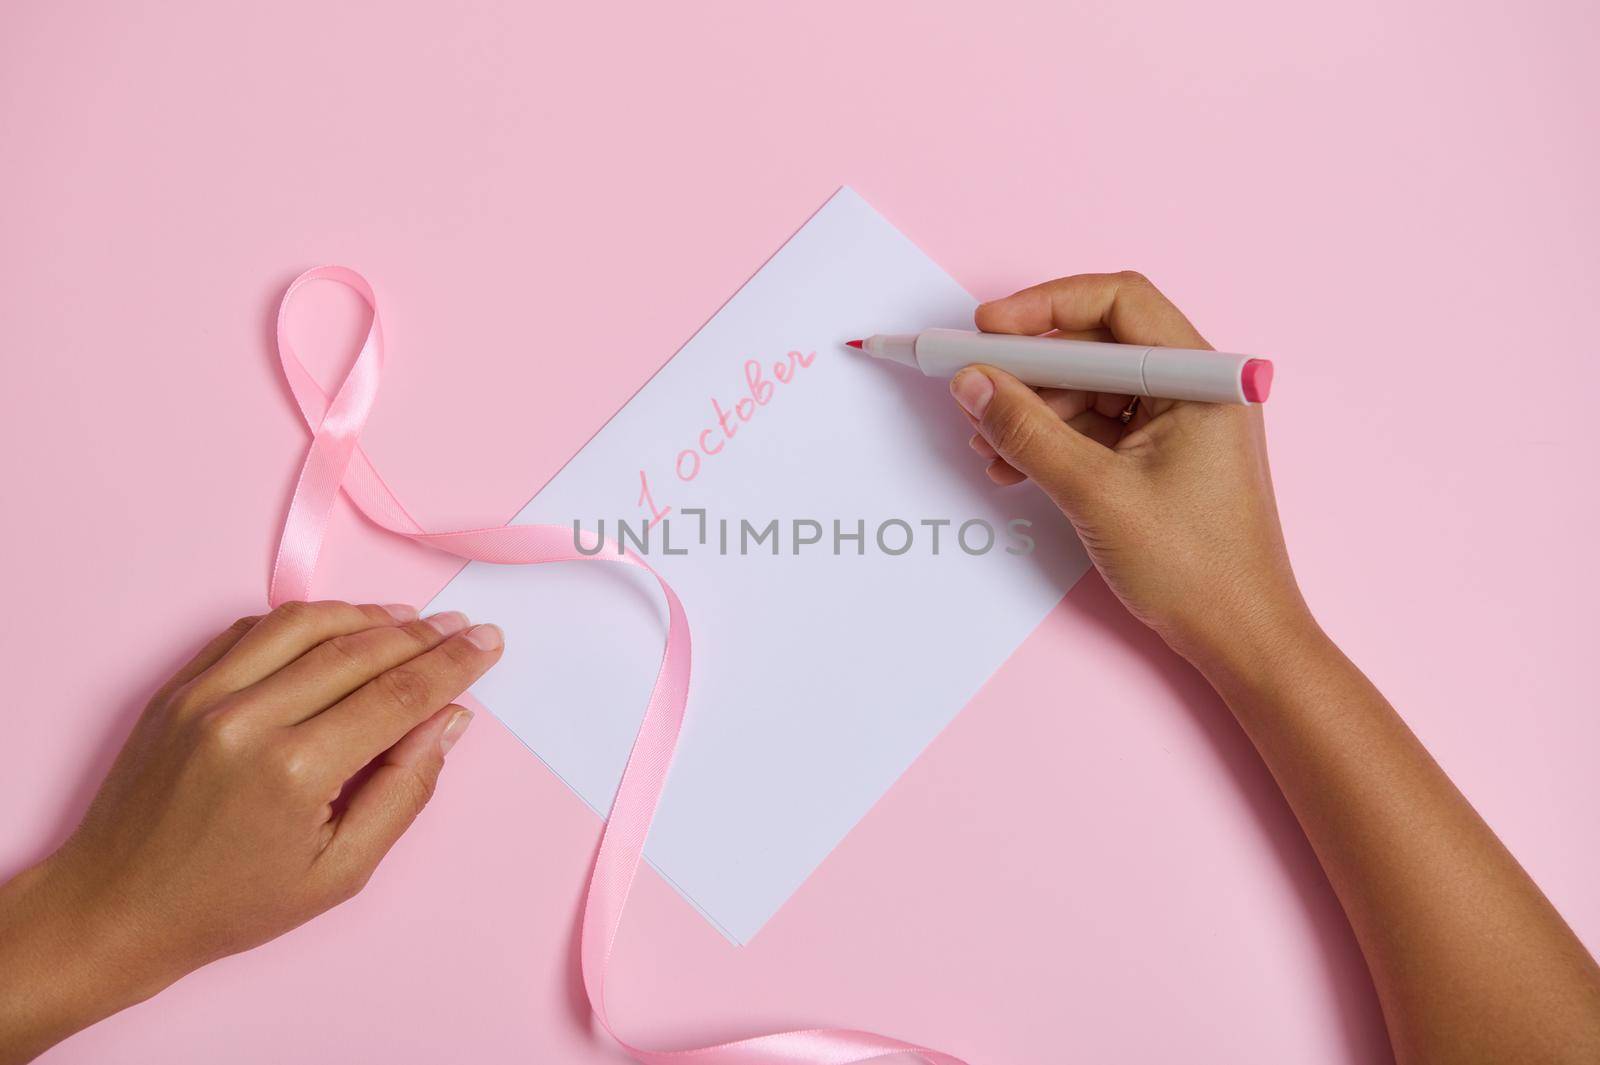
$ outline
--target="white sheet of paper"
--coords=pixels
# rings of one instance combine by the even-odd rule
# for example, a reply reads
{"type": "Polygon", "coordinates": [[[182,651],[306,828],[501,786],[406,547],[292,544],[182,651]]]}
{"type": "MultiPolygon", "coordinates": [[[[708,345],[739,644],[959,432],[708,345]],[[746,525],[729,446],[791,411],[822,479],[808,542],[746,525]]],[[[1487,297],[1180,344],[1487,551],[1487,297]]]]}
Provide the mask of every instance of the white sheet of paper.
{"type": "MultiPolygon", "coordinates": [[[[1088,568],[1065,520],[1032,488],[995,489],[966,443],[970,433],[942,381],[843,348],[846,338],[935,326],[970,327],[973,298],[854,192],[842,188],[592,439],[514,519],[615,532],[619,517],[638,529],[650,512],[641,502],[642,475],[681,555],[663,555],[656,524],[647,557],[681,595],[693,632],[693,679],[683,737],[645,853],[650,863],[731,940],[747,943],[1088,568]],[[973,556],[956,544],[957,528],[979,518],[995,530],[994,548],[973,556]],[[910,551],[890,556],[876,542],[880,522],[905,521],[914,537],[910,551]],[[758,531],[778,520],[778,555],[769,540],[740,554],[741,520],[758,531]],[[796,518],[820,522],[823,541],[794,550],[796,518]],[[1019,556],[1007,522],[1029,520],[1036,550],[1019,556]],[[864,553],[849,539],[834,554],[833,521],[847,534],[864,522],[864,553]],[[816,358],[779,382],[773,365],[795,366],[791,350],[816,358]],[[747,384],[747,360],[758,360],[767,389],[747,384]],[[698,543],[701,519],[684,508],[705,510],[706,545],[698,543]],[[720,553],[721,521],[729,525],[729,552],[720,553]],[[714,399],[734,430],[720,426],[714,399]]],[[[508,653],[473,692],[602,817],[609,808],[659,663],[666,611],[649,576],[627,568],[576,563],[521,568],[472,563],[430,605],[496,621],[507,631],[508,653]]],[[[889,525],[884,543],[898,551],[906,530],[889,525]]],[[[970,527],[967,546],[983,546],[983,527],[970,527]]]]}

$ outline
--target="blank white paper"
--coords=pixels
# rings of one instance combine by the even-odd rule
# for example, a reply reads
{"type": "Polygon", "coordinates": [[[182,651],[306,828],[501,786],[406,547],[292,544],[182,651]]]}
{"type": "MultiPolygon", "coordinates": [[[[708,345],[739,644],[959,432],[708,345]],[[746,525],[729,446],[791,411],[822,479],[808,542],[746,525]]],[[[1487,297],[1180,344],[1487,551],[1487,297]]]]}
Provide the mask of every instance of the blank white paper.
{"type": "MultiPolygon", "coordinates": [[[[680,556],[662,554],[656,525],[647,558],[679,592],[692,628],[693,674],[686,726],[645,854],[650,863],[730,939],[747,943],[1089,567],[1066,521],[1030,486],[999,490],[985,479],[946,383],[845,349],[846,338],[939,326],[970,328],[974,299],[850,189],[842,189],[672,358],[517,515],[516,523],[595,524],[642,523],[641,470],[680,556]],[[957,527],[976,518],[997,533],[989,552],[970,555],[955,542],[957,527]],[[881,522],[903,520],[915,536],[905,554],[887,555],[876,541],[881,522]],[[766,541],[745,555],[738,548],[742,520],[758,531],[777,520],[779,553],[766,541]],[[1008,554],[1012,520],[1031,521],[1032,554],[1008,554]],[[815,520],[823,541],[794,549],[793,521],[815,520]],[[834,520],[847,535],[864,525],[864,554],[847,538],[834,555],[834,520]],[[719,551],[721,521],[730,525],[728,554],[719,551]],[[750,359],[763,367],[754,390],[747,377],[750,359]],[[774,376],[779,363],[795,367],[785,383],[774,376]],[[939,521],[939,553],[931,551],[932,521],[939,521]],[[712,400],[734,428],[727,436],[712,400]]],[[[649,576],[625,567],[574,563],[524,567],[471,563],[430,605],[497,622],[507,631],[507,655],[473,692],[595,811],[608,811],[659,663],[666,627],[664,603],[649,576]]],[[[899,549],[906,533],[887,525],[887,548],[899,549]]],[[[968,547],[983,546],[982,526],[969,527],[968,547]]]]}

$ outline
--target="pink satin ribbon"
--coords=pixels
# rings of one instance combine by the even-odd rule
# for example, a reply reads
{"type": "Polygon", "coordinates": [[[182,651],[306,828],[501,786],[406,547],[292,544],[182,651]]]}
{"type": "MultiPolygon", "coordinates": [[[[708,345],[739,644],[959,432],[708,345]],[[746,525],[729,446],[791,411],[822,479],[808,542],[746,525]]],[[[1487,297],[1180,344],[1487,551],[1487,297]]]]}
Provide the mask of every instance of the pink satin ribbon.
{"type": "Polygon", "coordinates": [[[313,439],[296,485],[271,578],[269,603],[307,599],[334,500],[342,488],[367,518],[387,530],[464,559],[509,564],[579,561],[616,563],[641,568],[656,579],[669,606],[669,625],[661,665],[602,836],[587,892],[581,930],[581,968],[590,1006],[600,1025],[638,1061],[652,1065],[769,1065],[847,1065],[898,1053],[914,1053],[933,1065],[965,1065],[952,1055],[864,1031],[827,1029],[782,1032],[690,1050],[656,1051],[633,1046],[618,1036],[605,1009],[605,976],[623,913],[676,746],[685,713],[690,673],[690,631],[681,602],[667,582],[637,555],[606,552],[585,556],[575,549],[571,530],[561,526],[519,525],[429,533],[405,510],[358,443],[377,394],[385,350],[375,294],[363,276],[345,267],[323,266],[306,271],[291,283],[278,309],[277,338],[281,365],[313,439]],[[358,356],[331,402],[292,350],[285,326],[291,302],[300,287],[319,280],[341,283],[359,293],[372,309],[371,325],[358,356]]]}

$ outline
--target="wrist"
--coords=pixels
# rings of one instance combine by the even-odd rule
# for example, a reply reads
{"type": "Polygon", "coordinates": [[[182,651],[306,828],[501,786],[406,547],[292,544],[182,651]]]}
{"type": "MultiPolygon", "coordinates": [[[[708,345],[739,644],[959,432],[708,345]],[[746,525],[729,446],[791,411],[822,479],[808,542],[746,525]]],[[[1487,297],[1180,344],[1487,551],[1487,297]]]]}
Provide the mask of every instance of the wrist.
{"type": "Polygon", "coordinates": [[[1214,612],[1200,624],[1188,626],[1168,638],[1169,645],[1186,659],[1224,696],[1241,688],[1273,685],[1276,676],[1294,676],[1309,658],[1324,656],[1334,646],[1298,594],[1269,600],[1259,600],[1253,608],[1214,612]]]}
{"type": "Polygon", "coordinates": [[[1297,610],[1261,616],[1188,649],[1185,655],[1228,705],[1248,731],[1257,712],[1249,708],[1281,708],[1294,705],[1310,680],[1349,663],[1304,606],[1297,610]]]}
{"type": "Polygon", "coordinates": [[[125,925],[66,871],[58,853],[0,886],[0,1065],[26,1062],[71,1034],[158,992],[171,981],[155,978],[142,967],[125,925]]]}

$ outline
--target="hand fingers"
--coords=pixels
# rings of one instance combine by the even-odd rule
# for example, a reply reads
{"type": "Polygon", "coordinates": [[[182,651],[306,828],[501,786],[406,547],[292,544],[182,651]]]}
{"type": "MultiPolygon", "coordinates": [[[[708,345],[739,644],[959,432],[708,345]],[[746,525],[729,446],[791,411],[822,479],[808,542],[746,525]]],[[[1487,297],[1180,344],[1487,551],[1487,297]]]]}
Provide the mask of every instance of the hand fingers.
{"type": "MultiPolygon", "coordinates": [[[[1132,399],[1132,395],[1059,389],[1038,389],[1039,394],[1046,402],[1064,421],[1082,431],[1085,425],[1095,425],[1098,431],[1102,420],[1109,419],[1118,427],[1122,424],[1120,417],[1132,399]],[[1096,418],[1080,421],[1080,416],[1086,413],[1095,414],[1096,418]]],[[[1109,441],[1098,432],[1090,435],[1108,447],[1115,442],[1115,435],[1109,441]]],[[[1146,400],[1140,403],[1140,410],[1149,408],[1150,402],[1146,400]]]]}
{"type": "Polygon", "coordinates": [[[992,367],[976,366],[964,369],[951,381],[952,394],[978,425],[980,433],[1002,460],[1040,485],[1062,508],[1070,508],[1088,495],[1116,461],[1114,452],[1064,422],[1048,402],[1013,376],[992,367]]]}
{"type": "Polygon", "coordinates": [[[1045,403],[1064,421],[1069,421],[1084,411],[1095,407],[1100,394],[1077,389],[1040,388],[1036,390],[1045,403]]]}
{"type": "MultiPolygon", "coordinates": [[[[1034,390],[1062,420],[1069,421],[1085,410],[1097,408],[1102,394],[1079,390],[1040,388],[1034,390]]],[[[963,409],[963,414],[974,429],[981,429],[981,423],[971,413],[963,409]]]]}
{"type": "MultiPolygon", "coordinates": [[[[1113,447],[1121,437],[1125,429],[1119,419],[1108,418],[1093,410],[1084,410],[1069,418],[1066,423],[1069,427],[1108,448],[1113,447]]],[[[1028,478],[1005,461],[980,433],[970,439],[969,444],[980,456],[992,460],[986,470],[986,474],[996,485],[1011,486],[1028,478]]]]}
{"type": "Polygon", "coordinates": [[[1027,480],[1026,476],[1002,459],[995,459],[985,470],[986,476],[995,484],[1002,487],[1009,487],[1027,480]]]}
{"type": "Polygon", "coordinates": [[[237,620],[227,629],[212,639],[190,660],[173,675],[156,693],[151,702],[152,707],[163,701],[179,688],[193,680],[213,665],[230,649],[260,620],[260,616],[247,616],[237,620]]]}
{"type": "Polygon", "coordinates": [[[1154,285],[1137,273],[1129,271],[1115,274],[1084,274],[1062,278],[1024,289],[1008,297],[980,305],[974,317],[980,331],[1036,335],[1050,330],[1079,331],[1106,328],[1122,343],[1205,349],[1209,346],[1183,314],[1154,285]]]}
{"type": "Polygon", "coordinates": [[[1114,447],[1124,432],[1124,427],[1120,419],[1120,410],[1117,416],[1108,416],[1097,410],[1084,410],[1067,421],[1069,427],[1108,449],[1114,447]]]}
{"type": "Polygon", "coordinates": [[[376,865],[417,817],[434,792],[447,753],[470,724],[473,714],[453,703],[442,708],[406,733],[403,738],[381,756],[370,775],[351,793],[334,827],[331,840],[318,859],[332,878],[352,894],[364,884],[376,865]]]}
{"type": "MultiPolygon", "coordinates": [[[[1070,427],[1109,448],[1115,445],[1124,429],[1119,415],[1127,402],[1127,398],[1076,390],[1047,388],[1035,390],[1048,407],[1070,427]]],[[[995,483],[1004,485],[1015,484],[1026,478],[1001,459],[998,463],[992,463],[987,472],[995,483]]],[[[969,438],[969,446],[982,457],[992,460],[999,459],[999,453],[982,435],[980,423],[968,413],[967,418],[980,432],[969,438]]]]}
{"type": "Polygon", "coordinates": [[[1097,343],[1116,342],[1116,337],[1108,327],[1097,327],[1092,329],[1080,330],[1069,330],[1057,329],[1047,335],[1061,339],[1088,341],[1097,343]]]}
{"type": "Polygon", "coordinates": [[[382,625],[338,635],[317,645],[275,673],[241,692],[277,725],[294,725],[319,714],[379,675],[430,650],[468,627],[468,618],[456,611],[401,625],[382,625]]]}
{"type": "Polygon", "coordinates": [[[409,607],[364,605],[330,602],[292,602],[281,605],[250,628],[221,658],[196,680],[197,684],[214,693],[239,691],[271,675],[319,644],[338,636],[378,626],[390,626],[415,620],[417,611],[409,607]]]}
{"type": "MultiPolygon", "coordinates": [[[[1143,276],[1128,271],[1120,274],[1079,275],[1041,284],[978,307],[974,321],[982,331],[1031,335],[1048,334],[1067,339],[1208,347],[1185,317],[1143,276]]],[[[1168,401],[1145,401],[1125,426],[1121,416],[1131,396],[1072,390],[1039,389],[1041,401],[1073,430],[1107,449],[1114,447],[1125,433],[1148,423],[1155,407],[1170,407],[1168,401]]],[[[990,437],[998,428],[1011,438],[1014,449],[1020,435],[1036,445],[1043,422],[1024,414],[1031,405],[1018,393],[1010,409],[980,420],[968,409],[968,418],[979,431],[968,443],[982,456],[991,460],[986,473],[995,484],[1008,485],[1030,478],[1021,465],[1029,460],[1020,456],[1015,463],[990,437]],[[1004,425],[983,423],[1003,417],[1004,425]]],[[[1054,497],[1067,484],[1044,484],[1054,497]]],[[[1046,451],[1055,436],[1046,432],[1046,451]]]]}
{"type": "Polygon", "coordinates": [[[479,625],[447,639],[432,649],[373,678],[339,703],[295,727],[307,731],[311,748],[327,754],[330,771],[343,781],[463,692],[501,657],[504,637],[495,625],[479,625]]]}

